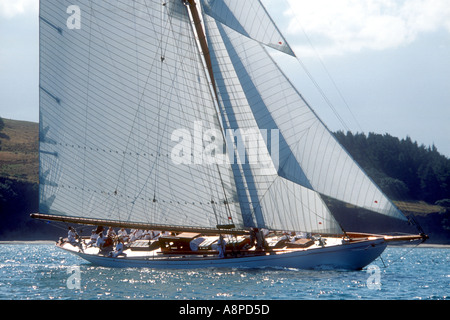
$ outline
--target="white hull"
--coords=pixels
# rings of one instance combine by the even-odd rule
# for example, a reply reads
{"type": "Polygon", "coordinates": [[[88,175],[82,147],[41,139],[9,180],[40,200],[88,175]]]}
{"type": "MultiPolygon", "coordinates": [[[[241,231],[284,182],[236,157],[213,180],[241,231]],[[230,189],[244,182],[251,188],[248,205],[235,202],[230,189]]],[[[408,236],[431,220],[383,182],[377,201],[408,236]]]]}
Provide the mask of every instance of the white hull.
{"type": "Polygon", "coordinates": [[[321,247],[274,252],[263,255],[220,258],[211,256],[205,257],[199,255],[191,256],[187,255],[165,256],[152,256],[148,255],[120,257],[114,258],[94,253],[87,253],[79,252],[79,249],[67,243],[59,247],[77,255],[95,265],[107,267],[125,267],[172,268],[179,269],[202,268],[210,267],[219,268],[249,268],[276,267],[306,269],[335,269],[360,270],[369,264],[382,254],[387,245],[384,239],[371,240],[321,247]]]}

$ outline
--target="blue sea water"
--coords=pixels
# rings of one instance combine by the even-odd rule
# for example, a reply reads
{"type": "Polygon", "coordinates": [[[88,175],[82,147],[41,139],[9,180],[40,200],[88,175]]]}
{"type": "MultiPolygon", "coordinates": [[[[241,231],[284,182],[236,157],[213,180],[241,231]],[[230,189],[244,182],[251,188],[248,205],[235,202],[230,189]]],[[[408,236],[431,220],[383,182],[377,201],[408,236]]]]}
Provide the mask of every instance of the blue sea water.
{"type": "Polygon", "coordinates": [[[271,300],[275,299],[292,300],[450,300],[450,248],[388,247],[380,259],[376,260],[369,268],[361,271],[305,270],[281,269],[213,269],[208,268],[196,270],[156,270],[144,268],[138,269],[131,268],[119,269],[94,266],[78,257],[57,248],[51,243],[4,243],[0,244],[0,300],[7,300],[139,300],[143,299],[162,300],[271,300]]]}

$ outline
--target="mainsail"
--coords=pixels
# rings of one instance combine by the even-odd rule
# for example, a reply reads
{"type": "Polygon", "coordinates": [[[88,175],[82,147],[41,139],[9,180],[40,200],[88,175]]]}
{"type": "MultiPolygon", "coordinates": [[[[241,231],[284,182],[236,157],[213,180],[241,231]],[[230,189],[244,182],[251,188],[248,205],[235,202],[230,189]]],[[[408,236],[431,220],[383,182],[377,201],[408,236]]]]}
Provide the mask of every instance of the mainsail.
{"type": "Polygon", "coordinates": [[[207,129],[220,127],[215,106],[189,17],[183,1],[147,1],[143,2],[117,1],[77,1],[81,19],[80,28],[68,29],[70,13],[66,13],[71,1],[41,0],[40,17],[40,212],[45,214],[163,225],[214,228],[219,224],[233,223],[238,227],[243,228],[232,172],[229,166],[196,164],[194,160],[201,156],[192,154],[200,142],[194,141],[195,125],[207,129]],[[192,159],[192,163],[180,165],[180,160],[192,159]]]}
{"type": "Polygon", "coordinates": [[[342,148],[272,59],[265,45],[290,55],[294,54],[259,0],[202,0],[203,25],[207,39],[208,57],[203,56],[205,47],[199,44],[199,33],[191,19],[195,4],[193,0],[139,1],[113,0],[103,1],[79,0],[75,6],[70,1],[40,0],[40,213],[50,216],[82,218],[127,225],[134,223],[162,226],[175,230],[187,227],[217,230],[218,226],[232,225],[237,231],[251,227],[335,234],[343,232],[321,197],[324,195],[389,216],[404,219],[401,214],[342,148]]]}

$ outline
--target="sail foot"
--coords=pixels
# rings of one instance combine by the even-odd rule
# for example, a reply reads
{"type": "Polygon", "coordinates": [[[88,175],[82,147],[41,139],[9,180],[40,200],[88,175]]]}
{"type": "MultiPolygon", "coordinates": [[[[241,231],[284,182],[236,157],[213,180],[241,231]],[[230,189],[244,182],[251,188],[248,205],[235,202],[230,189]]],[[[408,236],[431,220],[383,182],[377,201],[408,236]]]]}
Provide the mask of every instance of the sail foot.
{"type": "Polygon", "coordinates": [[[67,223],[72,223],[84,225],[103,226],[109,227],[124,228],[147,230],[154,230],[176,232],[192,232],[204,234],[212,234],[216,235],[222,233],[234,235],[245,235],[249,233],[247,230],[233,230],[226,228],[223,226],[217,226],[217,229],[213,228],[192,227],[186,226],[165,225],[148,223],[126,222],[110,220],[63,216],[51,215],[38,213],[34,213],[30,215],[30,217],[36,219],[52,221],[57,221],[67,223]]]}

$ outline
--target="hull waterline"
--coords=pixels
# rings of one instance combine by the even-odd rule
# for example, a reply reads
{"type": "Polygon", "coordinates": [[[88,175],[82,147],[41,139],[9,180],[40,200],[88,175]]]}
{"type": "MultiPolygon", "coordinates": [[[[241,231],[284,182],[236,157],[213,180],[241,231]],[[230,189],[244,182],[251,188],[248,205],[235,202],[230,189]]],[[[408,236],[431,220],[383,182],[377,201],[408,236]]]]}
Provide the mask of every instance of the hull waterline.
{"type": "Polygon", "coordinates": [[[132,267],[145,267],[149,268],[178,269],[209,268],[207,267],[222,268],[262,268],[267,267],[309,269],[334,269],[359,270],[368,265],[381,255],[387,245],[383,239],[377,239],[327,247],[302,250],[294,250],[289,252],[277,253],[268,253],[262,255],[222,258],[212,257],[198,257],[198,258],[180,255],[172,257],[144,257],[140,258],[128,257],[120,257],[114,258],[96,254],[91,254],[80,252],[71,246],[74,250],[68,249],[66,246],[61,248],[72,253],[93,264],[106,267],[119,267],[123,268],[132,267]]]}

